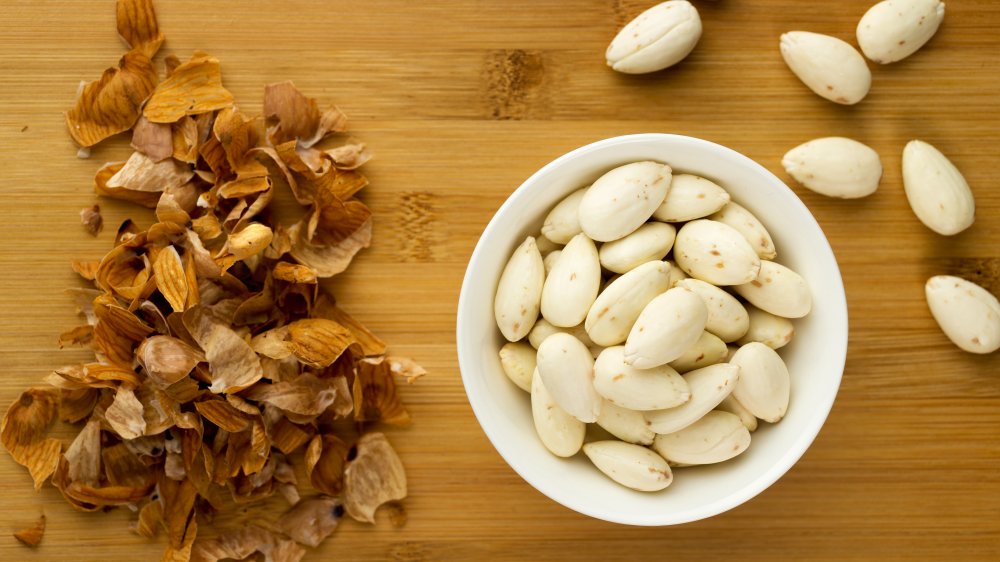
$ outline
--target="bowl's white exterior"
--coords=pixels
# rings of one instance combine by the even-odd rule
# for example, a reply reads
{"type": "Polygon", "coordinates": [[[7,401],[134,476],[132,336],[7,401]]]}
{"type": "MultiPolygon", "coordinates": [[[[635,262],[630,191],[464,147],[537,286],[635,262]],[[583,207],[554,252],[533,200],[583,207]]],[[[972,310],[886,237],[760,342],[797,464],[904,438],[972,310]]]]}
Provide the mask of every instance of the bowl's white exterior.
{"type": "Polygon", "coordinates": [[[783,182],[754,161],[728,148],[696,138],[663,134],[637,134],[602,140],[565,154],[531,176],[507,199],[485,229],[473,253],[463,282],[457,316],[457,346],[459,363],[468,398],[481,425],[496,449],[517,473],[545,495],[571,509],[599,519],[633,525],[672,525],[698,520],[724,512],[749,500],[780,478],[805,452],[823,425],[838,391],[846,356],[848,327],[846,300],[840,272],[828,241],[808,209],[783,182]],[[497,354],[504,341],[493,319],[493,298],[500,273],[511,252],[528,235],[536,235],[548,210],[563,197],[592,181],[615,166],[646,159],[668,163],[676,172],[689,172],[709,178],[726,188],[737,202],[751,210],[768,229],[776,244],[779,262],[802,274],[813,292],[813,310],[808,317],[795,321],[796,333],[791,343],[780,351],[793,378],[789,410],[783,421],[774,425],[763,423],[753,436],[750,448],[736,459],[719,465],[676,470],[673,484],[659,493],[645,493],[628,490],[602,475],[581,453],[571,459],[556,458],[544,448],[534,433],[529,396],[504,377],[497,354]]]}

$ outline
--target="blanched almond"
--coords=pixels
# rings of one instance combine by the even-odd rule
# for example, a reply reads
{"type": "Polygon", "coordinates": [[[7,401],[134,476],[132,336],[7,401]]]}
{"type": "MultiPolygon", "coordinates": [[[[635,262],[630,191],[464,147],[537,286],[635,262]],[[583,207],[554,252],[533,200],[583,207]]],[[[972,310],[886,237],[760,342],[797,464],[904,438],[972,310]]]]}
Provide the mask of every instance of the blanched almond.
{"type": "Polygon", "coordinates": [[[773,241],[769,233],[762,223],[748,210],[735,202],[731,201],[717,212],[709,216],[708,219],[729,225],[743,235],[754,249],[761,259],[774,259],[777,255],[773,241]]]}
{"type": "Polygon", "coordinates": [[[715,335],[724,342],[731,342],[737,340],[745,334],[749,326],[749,316],[745,308],[737,299],[727,292],[713,285],[697,279],[686,279],[678,282],[677,286],[690,290],[702,298],[708,310],[708,317],[706,323],[705,330],[715,335]]]}
{"type": "Polygon", "coordinates": [[[996,297],[980,286],[958,277],[941,275],[930,278],[925,285],[926,300],[933,316],[944,333],[955,345],[968,352],[981,354],[990,353],[1000,348],[1000,303],[996,297]]]}
{"type": "Polygon", "coordinates": [[[733,290],[753,305],[770,313],[787,318],[798,318],[806,316],[811,310],[812,297],[810,289],[802,277],[790,269],[778,263],[769,261],[762,261],[759,273],[755,279],[748,283],[734,286],[733,290]]]}
{"type": "Polygon", "coordinates": [[[740,377],[740,366],[728,363],[720,363],[683,374],[691,392],[691,399],[683,404],[674,408],[643,412],[655,433],[674,433],[692,424],[721,403],[721,401],[733,391],[740,377]]]}
{"type": "Polygon", "coordinates": [[[623,346],[608,347],[599,355],[595,363],[594,387],[598,394],[617,406],[639,411],[663,409],[680,405],[689,400],[691,395],[686,382],[674,369],[666,365],[648,369],[638,369],[625,363],[623,346]]]}
{"type": "Polygon", "coordinates": [[[649,445],[653,443],[655,435],[641,412],[620,407],[606,400],[603,404],[596,423],[615,437],[629,443],[644,445],[649,445]]]}
{"type": "Polygon", "coordinates": [[[535,324],[528,336],[528,341],[531,346],[537,349],[546,338],[555,333],[568,333],[579,340],[590,349],[598,347],[590,339],[585,329],[583,324],[568,328],[558,327],[554,326],[543,318],[540,318],[535,324]]]}
{"type": "Polygon", "coordinates": [[[545,447],[554,454],[561,457],[570,457],[577,453],[583,444],[586,429],[586,425],[563,410],[549,393],[536,369],[532,377],[531,394],[532,415],[536,432],[545,447]]]}
{"type": "Polygon", "coordinates": [[[687,427],[674,433],[657,435],[652,448],[668,462],[691,466],[695,465],[712,464],[728,460],[740,454],[750,446],[751,434],[736,415],[721,411],[711,411],[699,420],[687,427]]]}
{"type": "Polygon", "coordinates": [[[757,276],[761,262],[755,250],[741,233],[730,226],[716,221],[699,219],[686,223],[678,232],[674,246],[674,258],[678,266],[692,277],[717,285],[735,285],[752,281],[757,276]]]}
{"type": "Polygon", "coordinates": [[[779,421],[785,414],[788,408],[790,393],[790,377],[784,362],[774,350],[759,342],[752,342],[741,347],[732,357],[730,364],[738,366],[740,370],[740,376],[732,395],[751,413],[756,417],[772,423],[779,421]]]}
{"type": "Polygon", "coordinates": [[[719,210],[730,201],[730,195],[722,187],[707,179],[689,174],[673,174],[667,194],[663,201],[653,214],[653,218],[659,221],[668,222],[684,222],[705,217],[719,210]]]}
{"type": "Polygon", "coordinates": [[[583,445],[583,451],[598,469],[619,484],[640,491],[657,491],[666,488],[672,482],[672,472],[666,461],[654,452],[644,447],[619,441],[598,441],[583,445]]]}
{"type": "Polygon", "coordinates": [[[558,244],[550,240],[540,233],[536,237],[536,244],[543,258],[553,251],[560,250],[563,246],[562,244],[558,244]]]}
{"type": "Polygon", "coordinates": [[[837,38],[826,35],[802,31],[792,31],[782,35],[780,39],[780,51],[786,63],[795,75],[816,94],[836,103],[850,105],[860,102],[868,93],[871,83],[871,74],[862,56],[849,44],[837,38]]]}
{"type": "Polygon", "coordinates": [[[550,274],[551,271],[555,263],[561,255],[562,251],[560,250],[555,250],[545,255],[543,259],[543,263],[546,275],[550,274]]]}
{"type": "Polygon", "coordinates": [[[655,162],[645,161],[623,165],[608,172],[595,181],[584,195],[579,208],[579,218],[582,231],[594,241],[606,242],[625,237],[646,222],[663,200],[671,181],[671,167],[655,162]]]}
{"type": "Polygon", "coordinates": [[[966,229],[973,224],[975,217],[975,202],[971,189],[961,173],[946,156],[930,144],[916,139],[908,143],[903,151],[902,164],[904,189],[911,208],[921,222],[934,231],[943,235],[954,235],[966,229]]]}
{"type": "Polygon", "coordinates": [[[791,320],[764,311],[751,305],[748,309],[749,319],[749,328],[744,336],[736,342],[741,346],[754,341],[763,343],[773,349],[779,349],[790,342],[794,334],[794,325],[791,320]]]}
{"type": "Polygon", "coordinates": [[[508,378],[524,391],[531,392],[531,378],[536,366],[536,350],[526,343],[520,342],[508,342],[500,349],[499,356],[502,368],[508,378]]]}
{"type": "Polygon", "coordinates": [[[668,289],[670,265],[664,262],[652,261],[643,264],[624,274],[607,286],[600,294],[589,311],[584,325],[591,340],[597,344],[604,346],[617,345],[625,340],[641,312],[651,300],[668,289]]]}
{"type": "Polygon", "coordinates": [[[638,369],[647,369],[668,363],[678,358],[697,341],[704,329],[708,314],[707,309],[699,296],[687,289],[676,287],[656,297],[643,309],[627,337],[624,351],[626,363],[638,369]]]}
{"type": "Polygon", "coordinates": [[[596,421],[602,400],[594,388],[594,361],[587,347],[571,335],[563,333],[556,333],[545,339],[541,344],[537,353],[537,369],[546,388],[557,403],[568,413],[583,422],[588,423],[596,421]]]}
{"type": "Polygon", "coordinates": [[[598,293],[601,280],[601,272],[597,250],[593,242],[583,234],[578,234],[565,246],[544,282],[541,297],[540,311],[543,317],[555,326],[562,327],[572,327],[583,322],[598,293]]]}
{"type": "Polygon", "coordinates": [[[739,417],[742,424],[746,427],[748,431],[753,432],[758,428],[758,419],[751,413],[731,394],[718,405],[716,409],[722,411],[731,413],[739,417]]]}
{"type": "Polygon", "coordinates": [[[681,61],[693,50],[701,35],[702,27],[699,15],[695,7],[685,0],[670,0],[648,9],[626,25],[613,39],[606,52],[607,65],[616,71],[631,74],[647,73],[664,69],[681,61]]]}
{"type": "Polygon", "coordinates": [[[499,281],[494,303],[494,310],[496,321],[504,337],[510,341],[517,341],[526,336],[531,329],[538,315],[540,300],[545,279],[544,264],[533,237],[527,237],[525,241],[515,250],[505,267],[499,281]]]}
{"type": "Polygon", "coordinates": [[[883,170],[879,156],[873,149],[857,141],[842,137],[826,137],[812,140],[793,148],[784,155],[782,162],[784,169],[797,181],[814,192],[831,197],[850,199],[865,197],[877,191],[883,170]]]}
{"type": "Polygon", "coordinates": [[[926,43],[935,33],[943,20],[946,5],[938,0],[886,0],[876,4],[869,9],[860,20],[856,31],[858,43],[867,58],[877,63],[886,64],[901,60],[911,55],[926,43]]]}
{"type": "Polygon", "coordinates": [[[650,222],[643,225],[630,234],[620,239],[603,244],[599,251],[599,258],[602,266],[610,271],[617,273],[625,273],[644,263],[654,260],[660,260],[668,254],[674,242],[676,231],[675,227],[666,223],[650,222]]]}
{"type": "Polygon", "coordinates": [[[706,330],[701,335],[695,344],[676,359],[668,364],[677,371],[683,373],[725,361],[728,354],[728,348],[725,342],[706,330]]]}
{"type": "Polygon", "coordinates": [[[677,266],[676,262],[668,260],[664,263],[670,264],[669,273],[669,281],[668,288],[672,288],[676,286],[678,282],[689,277],[681,268],[677,266]]]}
{"type": "Polygon", "coordinates": [[[579,207],[587,188],[583,188],[574,192],[558,203],[549,213],[544,220],[541,232],[547,239],[557,244],[565,244],[582,231],[579,222],[579,207]]]}

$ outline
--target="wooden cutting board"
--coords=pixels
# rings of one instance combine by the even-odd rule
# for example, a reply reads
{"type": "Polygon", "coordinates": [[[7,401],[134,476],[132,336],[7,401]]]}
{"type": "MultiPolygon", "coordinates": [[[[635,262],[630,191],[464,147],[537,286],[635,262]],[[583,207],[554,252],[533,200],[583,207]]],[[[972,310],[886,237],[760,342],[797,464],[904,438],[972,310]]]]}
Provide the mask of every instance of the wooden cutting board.
{"type": "MultiPolygon", "coordinates": [[[[839,107],[812,94],[786,69],[777,50],[779,33],[799,28],[853,40],[855,25],[871,1],[815,2],[780,0],[698,2],[705,34],[694,53],[675,69],[646,76],[621,76],[604,67],[603,52],[618,28],[651,4],[637,1],[235,1],[162,0],[156,5],[168,52],[184,58],[201,48],[222,59],[225,81],[246,111],[259,113],[263,84],[289,79],[324,103],[336,103],[353,119],[353,132],[376,152],[364,198],[376,213],[375,242],[332,287],[344,306],[391,342],[394,352],[420,360],[431,374],[402,392],[415,421],[410,428],[389,432],[409,471],[408,524],[395,529],[383,515],[374,527],[347,521],[311,560],[555,560],[658,559],[809,560],[900,559],[1000,559],[1000,354],[983,357],[961,353],[940,333],[925,306],[922,283],[934,273],[960,274],[1000,294],[1000,191],[996,188],[1000,146],[1000,2],[950,1],[944,25],[931,42],[909,60],[874,70],[872,93],[856,107],[839,107]],[[464,267],[482,229],[509,193],[540,166],[571,149],[602,138],[637,132],[672,132],[700,137],[738,149],[788,181],[779,163],[783,152],[816,136],[844,135],[858,139],[878,150],[886,170],[878,193],[864,200],[839,202],[793,186],[821,223],[839,259],[850,304],[850,350],[841,391],[826,425],[803,459],[773,487],[737,509],[705,521],[669,528],[632,528],[593,520],[560,507],[523,482],[492,449],[466,402],[455,355],[454,317],[464,267]],[[948,239],[934,234],[915,220],[902,193],[900,150],[913,137],[935,143],[964,173],[977,196],[977,222],[969,231],[948,239]]],[[[111,201],[100,201],[108,227],[96,240],[83,232],[76,213],[96,200],[91,187],[95,168],[128,153],[125,139],[104,143],[86,160],[77,159],[62,120],[80,80],[92,80],[121,56],[112,1],[7,1],[0,5],[0,143],[3,149],[0,220],[0,403],[4,407],[55,367],[85,359],[86,353],[56,347],[57,333],[76,324],[73,307],[62,290],[77,283],[67,264],[71,258],[96,258],[108,250],[117,224],[127,216],[149,225],[148,213],[111,201]]],[[[127,532],[128,512],[76,514],[50,486],[36,494],[25,471],[0,452],[0,560],[156,560],[163,546],[127,532]],[[45,512],[49,528],[38,551],[29,551],[8,535],[45,512]]],[[[218,522],[230,526],[260,515],[240,512],[218,522]]]]}

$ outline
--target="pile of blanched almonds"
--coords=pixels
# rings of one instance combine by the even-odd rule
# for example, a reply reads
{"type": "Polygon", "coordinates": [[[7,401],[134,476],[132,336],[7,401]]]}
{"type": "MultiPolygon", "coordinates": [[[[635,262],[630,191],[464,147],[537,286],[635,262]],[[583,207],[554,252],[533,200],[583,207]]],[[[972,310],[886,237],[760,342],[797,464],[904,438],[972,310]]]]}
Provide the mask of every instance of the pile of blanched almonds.
{"type": "Polygon", "coordinates": [[[620,484],[641,491],[659,491],[672,483],[672,467],[723,462],[746,450],[759,419],[772,423],[780,421],[788,408],[791,378],[777,350],[792,340],[793,321],[811,312],[811,295],[803,278],[774,260],[778,254],[764,225],[720,186],[702,177],[674,173],[666,164],[646,161],[619,166],[557,204],[546,217],[540,236],[527,238],[515,251],[500,277],[495,302],[496,321],[507,342],[499,353],[507,377],[530,394],[535,428],[543,445],[556,456],[569,457],[582,450],[601,471],[620,484]],[[587,425],[594,422],[616,438],[584,443],[587,425]]]}

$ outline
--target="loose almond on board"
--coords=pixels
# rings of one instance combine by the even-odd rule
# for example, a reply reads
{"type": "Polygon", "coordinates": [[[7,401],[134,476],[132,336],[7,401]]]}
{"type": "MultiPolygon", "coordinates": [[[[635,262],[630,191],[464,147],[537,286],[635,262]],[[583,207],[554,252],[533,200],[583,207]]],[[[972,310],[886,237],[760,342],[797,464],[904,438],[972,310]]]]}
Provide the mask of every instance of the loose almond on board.
{"type": "Polygon", "coordinates": [[[1000,303],[996,297],[980,286],[956,276],[939,275],[931,278],[925,283],[925,293],[927,302],[933,316],[944,333],[958,347],[971,353],[986,354],[1000,349],[1000,303]]]}
{"type": "Polygon", "coordinates": [[[922,223],[939,234],[948,236],[956,234],[970,227],[975,219],[975,201],[971,190],[963,175],[946,156],[933,146],[923,141],[913,140],[908,143],[904,149],[902,159],[903,186],[912,211],[922,223]]]}
{"type": "Polygon", "coordinates": [[[879,156],[873,149],[859,142],[843,137],[825,137],[806,142],[788,151],[782,159],[782,164],[786,171],[798,182],[813,191],[827,196],[848,199],[866,197],[877,190],[883,171],[879,156]]]}
{"type": "Polygon", "coordinates": [[[606,52],[607,63],[613,70],[629,74],[636,74],[652,72],[667,68],[683,60],[694,48],[702,33],[701,20],[695,7],[685,0],[671,0],[649,8],[626,25],[613,39],[606,52]]]}
{"type": "Polygon", "coordinates": [[[874,5],[866,12],[857,25],[856,33],[858,43],[864,55],[875,63],[888,64],[904,59],[918,50],[934,36],[944,18],[946,4],[938,0],[884,0],[874,5]]]}
{"type": "Polygon", "coordinates": [[[792,31],[780,36],[780,51],[786,63],[793,73],[810,89],[819,96],[839,104],[850,105],[858,103],[867,95],[871,85],[871,73],[863,57],[849,44],[835,37],[804,31],[792,31]]]}

